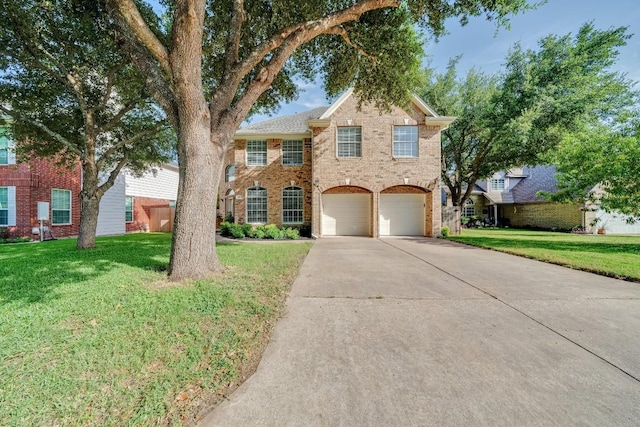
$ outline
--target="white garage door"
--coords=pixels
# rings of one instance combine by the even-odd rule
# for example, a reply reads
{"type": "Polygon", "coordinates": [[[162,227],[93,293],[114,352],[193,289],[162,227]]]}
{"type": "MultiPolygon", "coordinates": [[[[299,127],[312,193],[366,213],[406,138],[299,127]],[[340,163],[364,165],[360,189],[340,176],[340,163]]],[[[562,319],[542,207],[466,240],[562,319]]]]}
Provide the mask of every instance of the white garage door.
{"type": "Polygon", "coordinates": [[[380,236],[424,236],[425,210],[425,194],[381,194],[380,197],[379,232],[380,236]]]}
{"type": "Polygon", "coordinates": [[[371,198],[370,194],[360,193],[355,194],[328,194],[322,195],[322,206],[323,210],[322,221],[322,234],[330,236],[332,235],[343,236],[370,236],[371,198]]]}
{"type": "Polygon", "coordinates": [[[607,234],[640,234],[640,220],[630,224],[626,222],[626,216],[612,213],[607,213],[603,210],[599,210],[596,215],[600,220],[598,226],[604,225],[607,234]]]}

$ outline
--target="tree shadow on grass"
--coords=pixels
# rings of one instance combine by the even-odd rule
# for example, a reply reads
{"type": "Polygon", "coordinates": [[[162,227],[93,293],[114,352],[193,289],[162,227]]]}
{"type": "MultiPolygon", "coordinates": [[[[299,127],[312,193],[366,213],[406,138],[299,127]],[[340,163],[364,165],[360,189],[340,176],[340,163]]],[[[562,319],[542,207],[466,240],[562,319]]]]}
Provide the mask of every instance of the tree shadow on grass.
{"type": "Polygon", "coordinates": [[[56,289],[67,284],[86,282],[87,286],[92,286],[91,281],[107,274],[119,266],[125,265],[151,271],[165,271],[168,263],[171,236],[167,234],[131,234],[122,236],[102,238],[97,239],[95,249],[85,250],[76,250],[76,239],[68,239],[38,243],[7,245],[0,246],[0,305],[15,301],[21,301],[27,303],[35,303],[57,298],[56,289]]]}

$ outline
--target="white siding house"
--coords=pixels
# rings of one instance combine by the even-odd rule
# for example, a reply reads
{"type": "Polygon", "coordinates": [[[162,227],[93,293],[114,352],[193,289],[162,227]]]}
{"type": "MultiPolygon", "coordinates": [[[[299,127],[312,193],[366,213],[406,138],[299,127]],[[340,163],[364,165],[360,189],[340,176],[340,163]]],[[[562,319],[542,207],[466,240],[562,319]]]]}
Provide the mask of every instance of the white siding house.
{"type": "Polygon", "coordinates": [[[124,234],[126,230],[125,227],[125,212],[124,208],[125,204],[125,175],[121,173],[117,178],[113,186],[103,196],[100,202],[98,221],[96,233],[97,236],[113,235],[124,234]]]}
{"type": "Polygon", "coordinates": [[[154,171],[149,172],[140,177],[136,177],[129,172],[125,172],[126,178],[126,196],[143,197],[159,199],[176,200],[178,187],[178,170],[177,166],[169,165],[165,165],[161,168],[158,168],[154,171]]]}

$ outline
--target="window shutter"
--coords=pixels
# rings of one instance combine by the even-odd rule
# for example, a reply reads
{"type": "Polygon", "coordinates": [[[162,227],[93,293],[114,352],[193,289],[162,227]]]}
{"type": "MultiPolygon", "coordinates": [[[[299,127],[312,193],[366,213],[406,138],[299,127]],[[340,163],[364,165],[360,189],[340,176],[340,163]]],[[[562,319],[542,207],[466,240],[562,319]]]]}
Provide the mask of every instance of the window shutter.
{"type": "Polygon", "coordinates": [[[9,186],[8,189],[8,226],[16,226],[16,211],[15,196],[16,186],[9,186]]]}
{"type": "MultiPolygon", "coordinates": [[[[8,144],[8,150],[7,156],[8,160],[7,164],[11,165],[12,164],[16,164],[15,145],[14,141],[13,141],[9,139],[8,144]]],[[[15,187],[13,187],[14,189],[14,195],[15,193],[15,187]]]]}

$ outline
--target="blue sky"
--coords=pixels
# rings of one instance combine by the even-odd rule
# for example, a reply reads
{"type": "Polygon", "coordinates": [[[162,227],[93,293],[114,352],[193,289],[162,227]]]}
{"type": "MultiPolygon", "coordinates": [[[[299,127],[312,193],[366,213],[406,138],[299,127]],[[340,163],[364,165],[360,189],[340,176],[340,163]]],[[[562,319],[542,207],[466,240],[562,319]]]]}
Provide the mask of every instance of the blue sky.
{"type": "MultiPolygon", "coordinates": [[[[536,48],[538,40],[549,34],[563,35],[576,32],[583,23],[593,21],[596,28],[601,29],[628,25],[630,34],[635,34],[621,51],[615,69],[625,73],[634,81],[640,81],[640,2],[636,0],[549,0],[547,4],[541,6],[536,10],[526,12],[512,18],[510,31],[501,27],[496,34],[496,25],[481,18],[472,19],[464,28],[455,20],[447,22],[448,35],[441,38],[438,43],[428,40],[426,51],[431,60],[431,66],[443,72],[450,58],[462,54],[457,70],[464,75],[471,66],[489,73],[500,70],[509,49],[515,43],[519,41],[523,48],[536,48]]],[[[300,97],[295,101],[282,106],[275,115],[293,114],[330,103],[319,84],[302,84],[300,97]]],[[[268,116],[254,116],[250,122],[261,121],[268,116]]]]}

